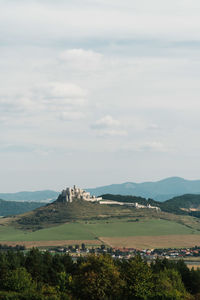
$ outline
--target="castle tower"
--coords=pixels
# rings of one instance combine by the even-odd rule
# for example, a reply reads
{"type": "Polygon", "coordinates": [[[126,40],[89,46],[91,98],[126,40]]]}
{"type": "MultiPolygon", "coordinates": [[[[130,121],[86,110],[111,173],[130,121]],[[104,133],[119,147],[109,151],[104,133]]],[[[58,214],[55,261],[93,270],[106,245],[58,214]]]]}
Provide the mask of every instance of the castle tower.
{"type": "Polygon", "coordinates": [[[72,202],[72,192],[71,188],[67,188],[66,191],[66,201],[68,202],[72,202]]]}

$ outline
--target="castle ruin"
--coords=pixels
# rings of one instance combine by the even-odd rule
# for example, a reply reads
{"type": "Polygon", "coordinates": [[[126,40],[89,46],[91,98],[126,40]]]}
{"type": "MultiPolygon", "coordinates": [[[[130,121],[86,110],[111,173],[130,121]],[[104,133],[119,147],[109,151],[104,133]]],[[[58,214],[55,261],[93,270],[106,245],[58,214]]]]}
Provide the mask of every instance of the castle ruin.
{"type": "Polygon", "coordinates": [[[75,184],[73,188],[71,188],[69,187],[62,191],[61,196],[63,200],[63,202],[72,202],[74,199],[79,200],[89,201],[93,202],[102,200],[102,197],[91,196],[90,193],[83,190],[79,188],[78,188],[75,184]]]}
{"type": "Polygon", "coordinates": [[[150,209],[156,209],[154,210],[159,211],[162,210],[158,207],[151,206],[150,204],[144,205],[142,205],[136,202],[135,203],[117,202],[119,201],[108,200],[102,199],[102,197],[91,196],[91,194],[82,189],[78,188],[75,184],[73,187],[73,188],[68,187],[64,190],[62,192],[58,198],[58,200],[59,202],[70,203],[74,201],[75,200],[81,200],[93,202],[98,202],[99,204],[118,205],[123,205],[135,207],[137,209],[145,208],[150,209]]]}

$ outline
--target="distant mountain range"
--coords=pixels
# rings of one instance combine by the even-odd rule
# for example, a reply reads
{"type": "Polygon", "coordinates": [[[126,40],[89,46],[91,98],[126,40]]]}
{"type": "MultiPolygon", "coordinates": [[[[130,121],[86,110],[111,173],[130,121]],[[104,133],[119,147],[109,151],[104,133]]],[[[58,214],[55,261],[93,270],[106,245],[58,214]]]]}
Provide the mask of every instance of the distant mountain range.
{"type": "MultiPolygon", "coordinates": [[[[200,180],[188,180],[178,177],[171,177],[159,181],[153,182],[146,182],[140,183],[128,182],[120,184],[114,184],[105,186],[101,186],[96,188],[89,188],[85,190],[89,191],[93,195],[99,196],[105,194],[113,194],[137,196],[154,199],[154,200],[163,202],[174,197],[186,194],[200,194],[200,180]]],[[[27,191],[15,193],[0,193],[0,198],[5,200],[18,201],[50,202],[58,198],[59,192],[51,190],[45,190],[32,192],[27,191]]]]}
{"type": "Polygon", "coordinates": [[[164,201],[172,198],[178,196],[186,194],[200,194],[200,180],[188,180],[178,177],[171,177],[159,181],[153,182],[136,183],[132,182],[128,182],[120,184],[115,184],[94,188],[90,188],[86,190],[97,196],[105,194],[116,194],[125,195],[140,196],[146,198],[151,198],[157,201],[164,201]]]}
{"type": "Polygon", "coordinates": [[[28,191],[24,191],[15,193],[0,193],[0,199],[1,199],[9,201],[19,201],[44,202],[50,202],[58,198],[59,193],[55,191],[49,190],[44,190],[42,191],[36,191],[32,192],[28,191]]]}

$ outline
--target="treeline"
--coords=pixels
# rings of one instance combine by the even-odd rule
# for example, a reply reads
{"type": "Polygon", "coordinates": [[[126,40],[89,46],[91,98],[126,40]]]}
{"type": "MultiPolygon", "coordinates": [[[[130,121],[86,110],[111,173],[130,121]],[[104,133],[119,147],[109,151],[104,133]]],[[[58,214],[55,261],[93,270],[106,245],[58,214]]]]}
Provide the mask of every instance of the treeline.
{"type": "Polygon", "coordinates": [[[179,300],[200,299],[200,270],[189,270],[183,261],[173,262],[166,259],[160,260],[159,259],[149,265],[138,256],[127,260],[114,259],[108,255],[102,255],[98,256],[92,255],[74,261],[68,254],[61,255],[57,254],[53,255],[48,252],[41,252],[37,249],[33,249],[26,253],[10,251],[0,253],[0,299],[5,300],[65,300],[127,300],[131,299],[142,300],[179,300]]]}
{"type": "Polygon", "coordinates": [[[12,246],[5,244],[0,244],[0,251],[6,251],[10,250],[17,251],[22,251],[26,250],[26,247],[23,245],[18,245],[12,246]]]}
{"type": "Polygon", "coordinates": [[[183,210],[183,208],[188,209],[192,208],[196,208],[199,209],[200,205],[200,195],[192,194],[186,194],[184,195],[175,197],[162,203],[161,205],[161,209],[168,212],[172,212],[178,214],[187,214],[195,217],[199,217],[200,216],[198,211],[196,212],[183,210]]]}
{"type": "Polygon", "coordinates": [[[127,203],[134,203],[136,202],[142,205],[146,205],[151,204],[149,205],[160,207],[162,211],[182,215],[189,215],[200,218],[200,212],[198,211],[191,211],[183,210],[183,208],[187,209],[192,208],[198,208],[199,210],[200,204],[200,195],[192,194],[187,194],[180,196],[175,197],[169,200],[167,200],[163,202],[159,202],[152,199],[146,199],[142,197],[136,196],[129,196],[109,194],[105,194],[101,196],[104,199],[127,203]]]}
{"type": "Polygon", "coordinates": [[[149,204],[153,206],[158,206],[159,208],[162,203],[149,198],[149,199],[144,198],[139,196],[134,196],[126,195],[128,196],[120,195],[109,194],[105,194],[100,196],[102,197],[102,198],[107,200],[111,200],[119,202],[130,203],[134,203],[136,202],[142,205],[146,205],[149,204]]]}

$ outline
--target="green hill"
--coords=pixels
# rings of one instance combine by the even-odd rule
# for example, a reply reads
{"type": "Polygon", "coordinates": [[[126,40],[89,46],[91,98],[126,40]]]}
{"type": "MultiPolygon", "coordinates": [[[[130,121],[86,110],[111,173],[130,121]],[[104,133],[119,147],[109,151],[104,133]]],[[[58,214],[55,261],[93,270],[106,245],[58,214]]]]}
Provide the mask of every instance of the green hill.
{"type": "Polygon", "coordinates": [[[112,205],[102,205],[98,203],[89,202],[81,200],[75,200],[70,203],[64,203],[56,201],[43,207],[37,209],[28,213],[18,216],[13,220],[18,227],[30,229],[35,228],[33,229],[43,228],[60,224],[70,222],[81,220],[88,220],[110,218],[116,217],[120,218],[132,216],[137,216],[135,209],[124,206],[112,205]]]}
{"type": "Polygon", "coordinates": [[[153,206],[157,206],[160,207],[162,203],[154,200],[152,199],[147,199],[139,196],[123,195],[105,194],[104,194],[100,196],[104,199],[111,200],[119,202],[129,203],[133,203],[137,202],[139,204],[148,206],[147,205],[149,204],[153,206]]]}
{"type": "MultiPolygon", "coordinates": [[[[176,234],[181,235],[199,235],[200,231],[200,219],[188,215],[180,214],[175,214],[163,211],[157,211],[153,209],[137,209],[134,207],[126,205],[108,205],[80,200],[74,199],[72,203],[67,202],[63,202],[62,196],[59,196],[57,200],[52,203],[20,215],[0,219],[0,241],[50,241],[53,245],[56,240],[83,240],[87,239],[95,241],[102,242],[101,237],[117,237],[146,236],[172,235],[176,234]]],[[[137,202],[143,204],[149,204],[153,205],[160,204],[153,200],[139,197],[105,195],[105,197],[120,202],[137,202]]],[[[43,242],[38,244],[43,245],[43,242]]]]}
{"type": "MultiPolygon", "coordinates": [[[[135,207],[116,205],[108,205],[80,200],[74,200],[70,203],[61,201],[59,196],[58,200],[52,203],[29,212],[8,219],[4,219],[3,222],[16,228],[24,230],[29,230],[34,231],[40,229],[57,226],[66,223],[94,221],[98,221],[106,220],[109,222],[113,219],[124,220],[130,222],[135,222],[138,220],[161,219],[176,222],[198,230],[200,228],[198,219],[187,216],[183,216],[163,211],[158,212],[153,209],[136,209],[135,207]]],[[[132,197],[137,201],[144,204],[149,203],[153,205],[158,203],[153,200],[147,200],[143,198],[140,199],[132,197]]],[[[117,199],[121,201],[123,196],[118,195],[117,199]]],[[[134,200],[128,197],[127,200],[134,200]]]]}
{"type": "Polygon", "coordinates": [[[138,202],[139,204],[146,205],[151,204],[149,205],[160,207],[163,212],[167,212],[175,214],[190,215],[197,217],[200,217],[200,195],[192,194],[187,194],[173,198],[164,202],[159,202],[152,199],[146,199],[141,197],[131,196],[116,195],[110,194],[104,194],[101,198],[120,202],[129,203],[138,202]]]}
{"type": "Polygon", "coordinates": [[[161,204],[161,209],[165,210],[166,211],[175,213],[180,214],[187,214],[192,215],[198,217],[200,217],[200,195],[190,194],[185,194],[185,195],[177,197],[171,198],[173,199],[168,200],[161,204]]]}

